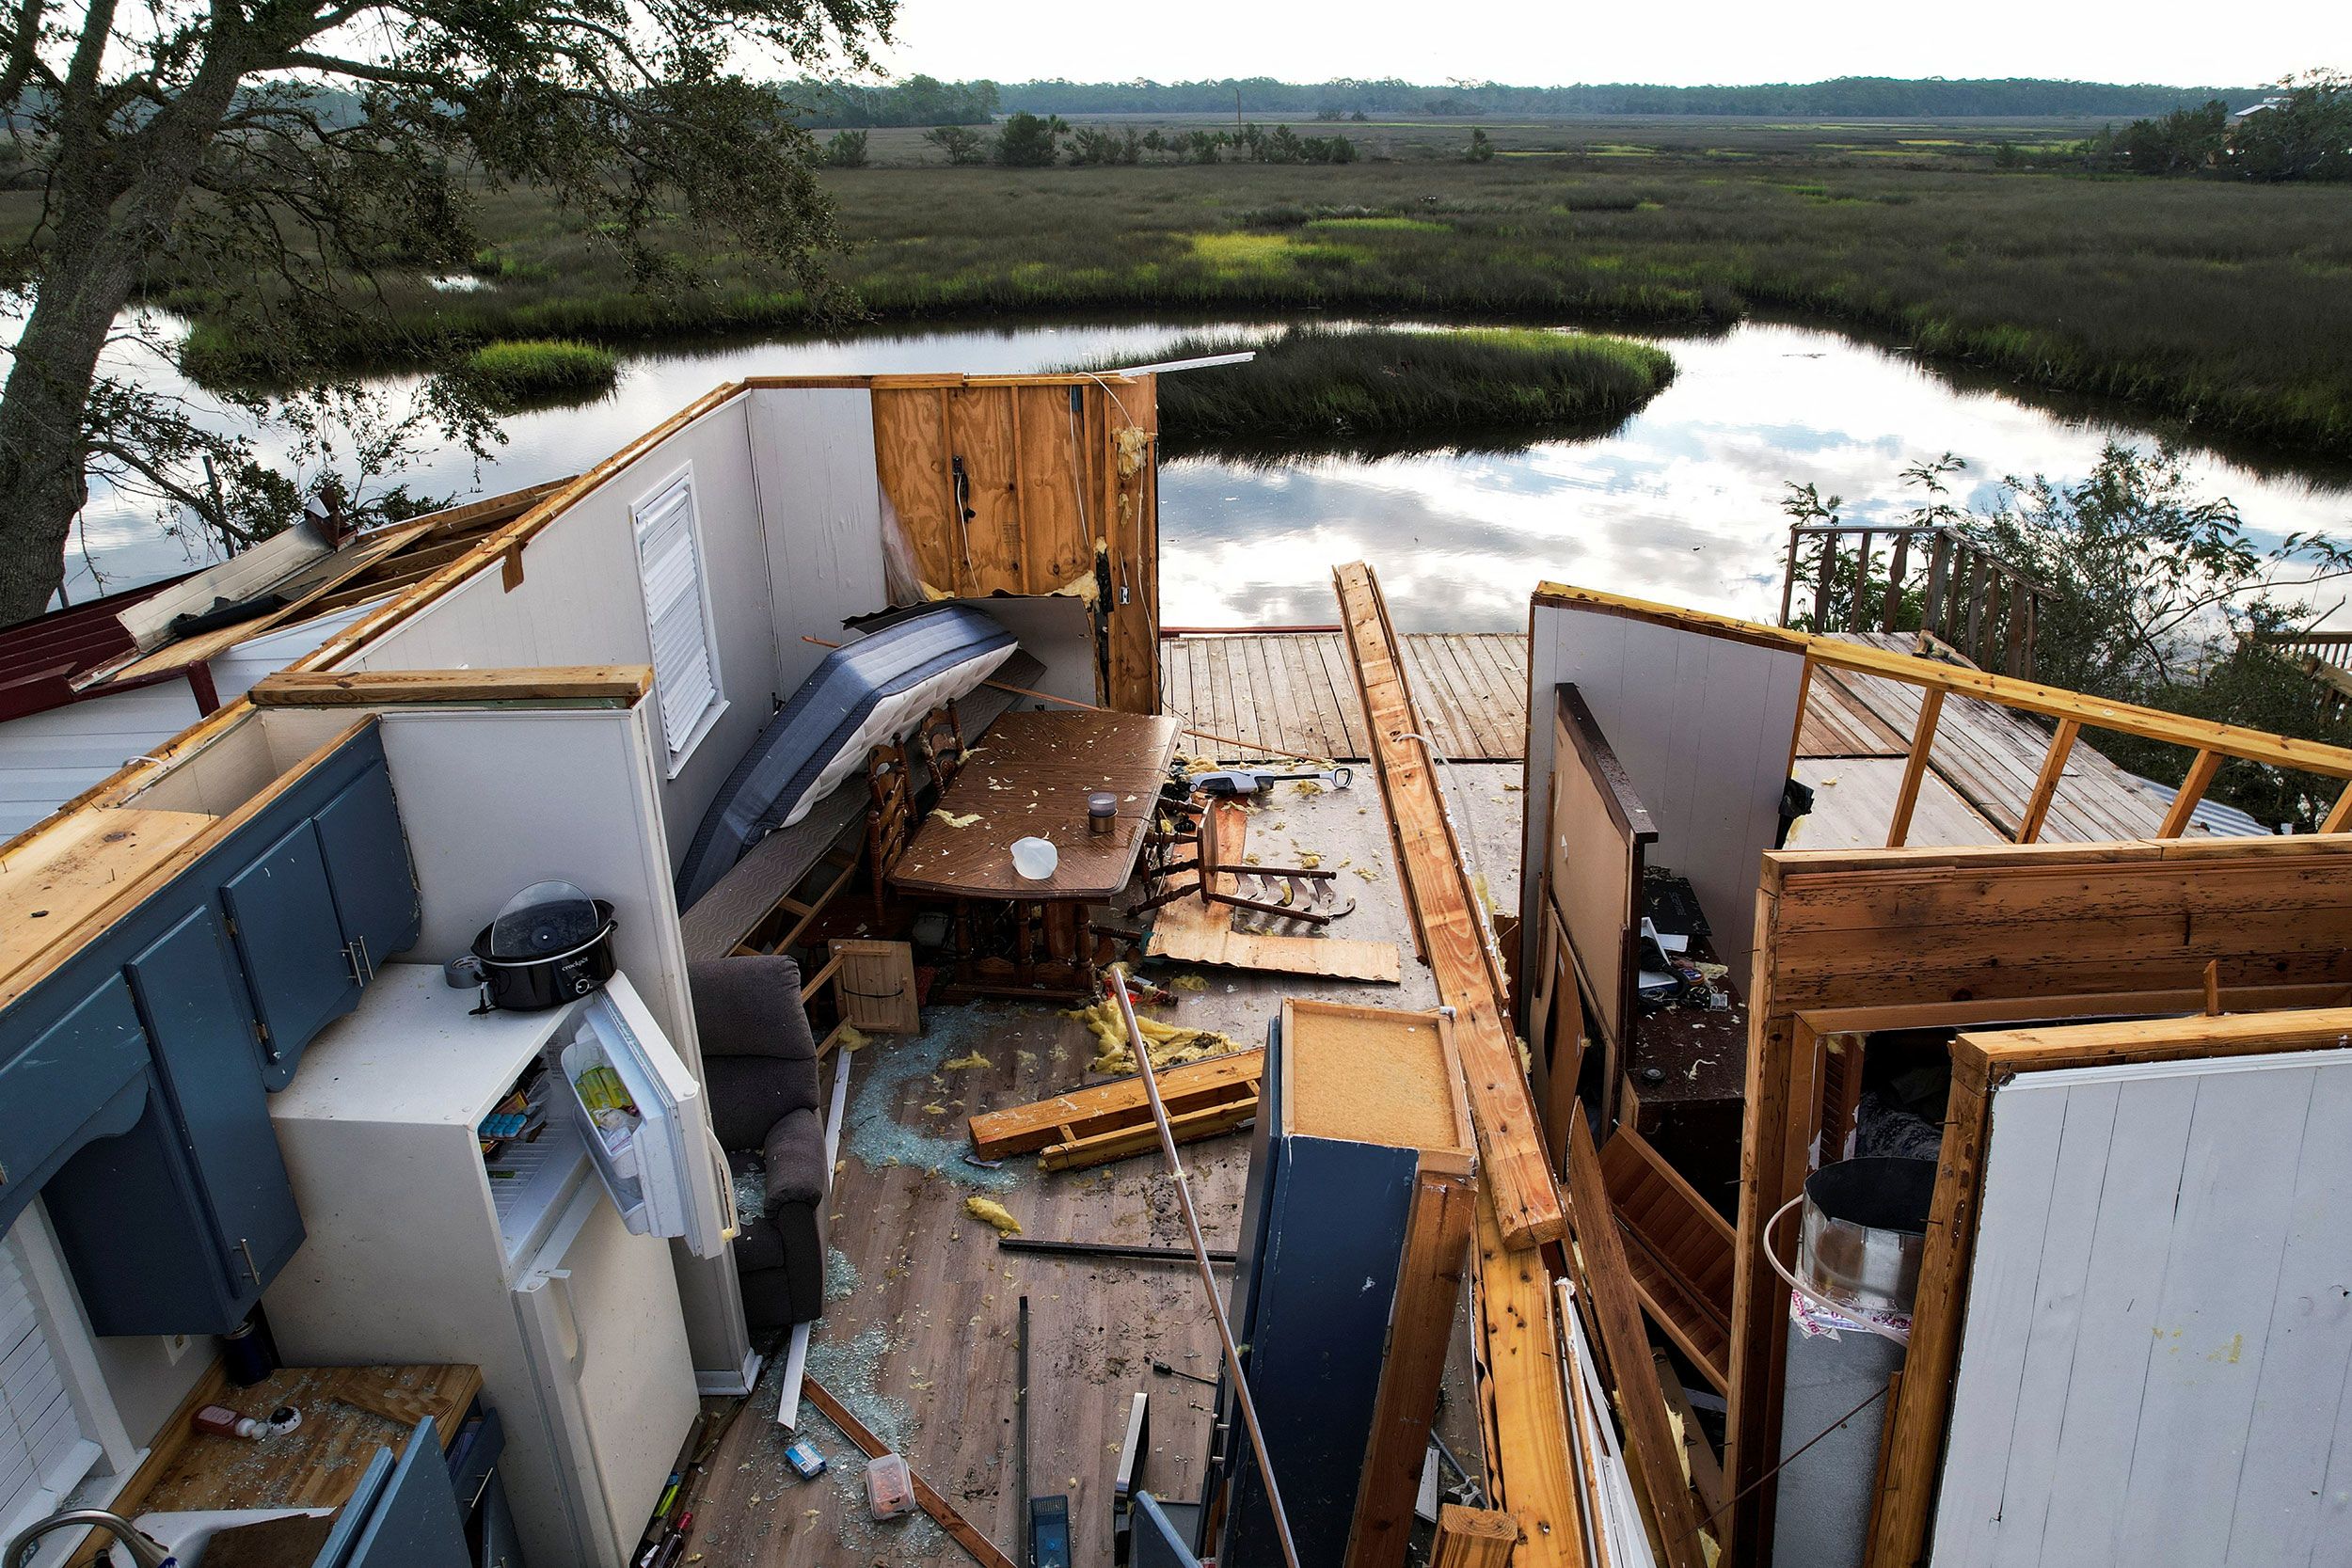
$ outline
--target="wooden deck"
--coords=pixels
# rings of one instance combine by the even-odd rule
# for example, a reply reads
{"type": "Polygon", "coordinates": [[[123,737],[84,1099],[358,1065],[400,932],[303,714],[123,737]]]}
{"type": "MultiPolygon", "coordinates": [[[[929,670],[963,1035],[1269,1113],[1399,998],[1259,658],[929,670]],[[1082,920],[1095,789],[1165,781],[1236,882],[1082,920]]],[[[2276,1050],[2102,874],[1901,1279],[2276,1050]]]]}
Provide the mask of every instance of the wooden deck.
{"type": "MultiPolygon", "coordinates": [[[[1160,643],[1164,710],[1191,727],[1246,743],[1238,748],[1187,736],[1180,749],[1233,758],[1283,753],[1361,761],[1368,737],[1337,633],[1299,632],[1172,635],[1160,643]]],[[[1883,845],[1920,701],[1920,689],[1875,676],[1820,669],[1811,684],[1798,738],[1796,776],[1816,789],[1816,812],[1792,833],[1790,847],[1845,848],[1883,845]]],[[[1957,695],[1945,703],[1910,843],[1922,846],[2012,842],[2049,744],[2047,732],[2010,710],[1957,695]]],[[[1415,634],[1404,639],[1410,680],[1435,744],[1455,761],[1518,761],[1525,754],[1526,638],[1516,634],[1415,634]]],[[[2087,743],[2074,747],[2039,838],[2053,843],[2131,840],[2153,835],[2166,807],[2087,743]]],[[[1857,639],[1909,653],[1910,637],[1863,633],[1857,639]]]]}
{"type": "MultiPolygon", "coordinates": [[[[1193,634],[1164,638],[1161,643],[1163,709],[1191,726],[1244,743],[1213,747],[1222,758],[1285,753],[1343,761],[1365,761],[1370,738],[1337,632],[1300,631],[1242,634],[1193,634]]],[[[1525,636],[1513,634],[1414,634],[1404,637],[1407,672],[1434,744],[1453,761],[1518,761],[1524,756],[1527,667],[1525,636]]],[[[1181,749],[1197,754],[1214,743],[1188,736],[1181,749]]]]}

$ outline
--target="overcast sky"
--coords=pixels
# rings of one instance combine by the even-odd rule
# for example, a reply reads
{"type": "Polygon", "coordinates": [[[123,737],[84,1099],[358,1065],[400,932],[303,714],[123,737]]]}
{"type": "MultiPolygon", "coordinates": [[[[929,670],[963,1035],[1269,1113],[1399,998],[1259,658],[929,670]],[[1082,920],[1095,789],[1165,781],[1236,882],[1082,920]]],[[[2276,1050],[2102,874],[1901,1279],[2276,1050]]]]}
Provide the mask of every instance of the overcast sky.
{"type": "Polygon", "coordinates": [[[1426,84],[1453,77],[1531,85],[1602,82],[1709,84],[1817,80],[1844,75],[1980,77],[2032,76],[2185,85],[2256,85],[2314,65],[2352,65],[2352,8],[2340,0],[2274,0],[2241,10],[2177,0],[2149,0],[2125,11],[2083,0],[1978,0],[1953,8],[1878,0],[1803,0],[1794,6],[1724,0],[1603,5],[1511,0],[1434,5],[1425,0],[1164,0],[1111,5],[1050,0],[901,0],[891,70],[957,79],[1175,80],[1261,75],[1294,81],[1394,76],[1426,84]]]}

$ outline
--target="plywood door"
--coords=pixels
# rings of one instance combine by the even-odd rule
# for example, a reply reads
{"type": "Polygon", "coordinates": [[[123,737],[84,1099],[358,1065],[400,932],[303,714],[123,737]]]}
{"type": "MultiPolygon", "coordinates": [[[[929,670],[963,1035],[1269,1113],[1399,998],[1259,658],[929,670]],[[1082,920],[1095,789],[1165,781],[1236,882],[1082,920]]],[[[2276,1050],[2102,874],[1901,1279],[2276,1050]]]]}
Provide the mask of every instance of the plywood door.
{"type": "MultiPolygon", "coordinates": [[[[2327,1051],[2023,1073],[1994,1092],[1981,1208],[1931,1557],[1938,1565],[2157,1562],[2247,1565],[2344,1561],[2352,1511],[2352,1406],[2344,1399],[2352,1360],[2352,1052],[2327,1051]]],[[[2150,1023],[2151,1036],[2195,1024],[2150,1023]]]]}

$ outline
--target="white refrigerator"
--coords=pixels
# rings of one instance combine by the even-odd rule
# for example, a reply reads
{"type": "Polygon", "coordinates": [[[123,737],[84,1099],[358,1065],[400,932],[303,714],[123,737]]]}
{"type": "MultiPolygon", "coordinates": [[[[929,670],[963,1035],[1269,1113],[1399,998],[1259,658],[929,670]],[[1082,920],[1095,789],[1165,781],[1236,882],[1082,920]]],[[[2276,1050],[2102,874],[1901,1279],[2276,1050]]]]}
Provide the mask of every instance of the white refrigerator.
{"type": "Polygon", "coordinates": [[[669,1249],[673,1237],[699,1256],[715,1256],[735,1235],[731,1183],[697,1085],[624,975],[592,997],[547,1012],[473,1012],[476,992],[448,988],[437,966],[386,965],[361,1006],[310,1046],[294,1082],[272,1099],[271,1111],[309,1237],[264,1298],[271,1327],[288,1364],[474,1363],[508,1431],[507,1485],[528,1560],[539,1568],[624,1568],[700,1405],[669,1249]],[[525,1129],[485,1156],[484,1127],[528,1083],[525,1129]]]}

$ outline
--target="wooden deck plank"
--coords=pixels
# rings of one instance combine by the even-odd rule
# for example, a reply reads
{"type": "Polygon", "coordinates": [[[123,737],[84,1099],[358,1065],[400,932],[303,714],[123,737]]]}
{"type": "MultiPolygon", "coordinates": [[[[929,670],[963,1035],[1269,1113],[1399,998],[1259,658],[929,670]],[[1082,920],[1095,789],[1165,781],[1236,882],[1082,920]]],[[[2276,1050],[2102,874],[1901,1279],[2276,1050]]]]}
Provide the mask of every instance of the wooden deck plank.
{"type": "Polygon", "coordinates": [[[1492,673],[1491,699],[1498,724],[1503,727],[1501,747],[1515,758],[1525,754],[1528,673],[1523,658],[1525,638],[1517,635],[1481,634],[1462,640],[1492,673]]]}
{"type": "MultiPolygon", "coordinates": [[[[1289,753],[1359,762],[1367,759],[1370,738],[1339,636],[1318,632],[1186,634],[1167,639],[1162,651],[1164,711],[1238,743],[1215,743],[1219,754],[1231,757],[1289,753]]],[[[1526,653],[1523,634],[1423,633],[1401,637],[1404,663],[1420,692],[1432,740],[1453,760],[1462,762],[1519,761],[1525,752],[1526,653]]]]}
{"type": "Polygon", "coordinates": [[[1467,634],[1448,637],[1447,647],[1479,705],[1479,720],[1489,738],[1491,757],[1524,754],[1524,721],[1519,717],[1525,706],[1523,682],[1516,686],[1481,651],[1492,641],[1489,636],[1467,634]]]}
{"type": "Polygon", "coordinates": [[[1370,730],[1358,697],[1341,640],[1336,634],[1317,634],[1309,642],[1344,722],[1345,757],[1359,761],[1368,760],[1370,730]]]}
{"type": "Polygon", "coordinates": [[[1293,669],[1295,687],[1308,694],[1315,714],[1313,755],[1325,758],[1335,758],[1350,754],[1345,719],[1336,692],[1323,676],[1324,664],[1311,638],[1291,637],[1282,640],[1284,657],[1293,669]]]}
{"type": "Polygon", "coordinates": [[[1487,698],[1483,680],[1473,682],[1470,672],[1463,667],[1454,638],[1429,635],[1420,640],[1420,664],[1430,679],[1446,689],[1457,725],[1454,739],[1459,751],[1449,749],[1449,755],[1467,753],[1492,756],[1500,741],[1487,712],[1487,698]]]}

